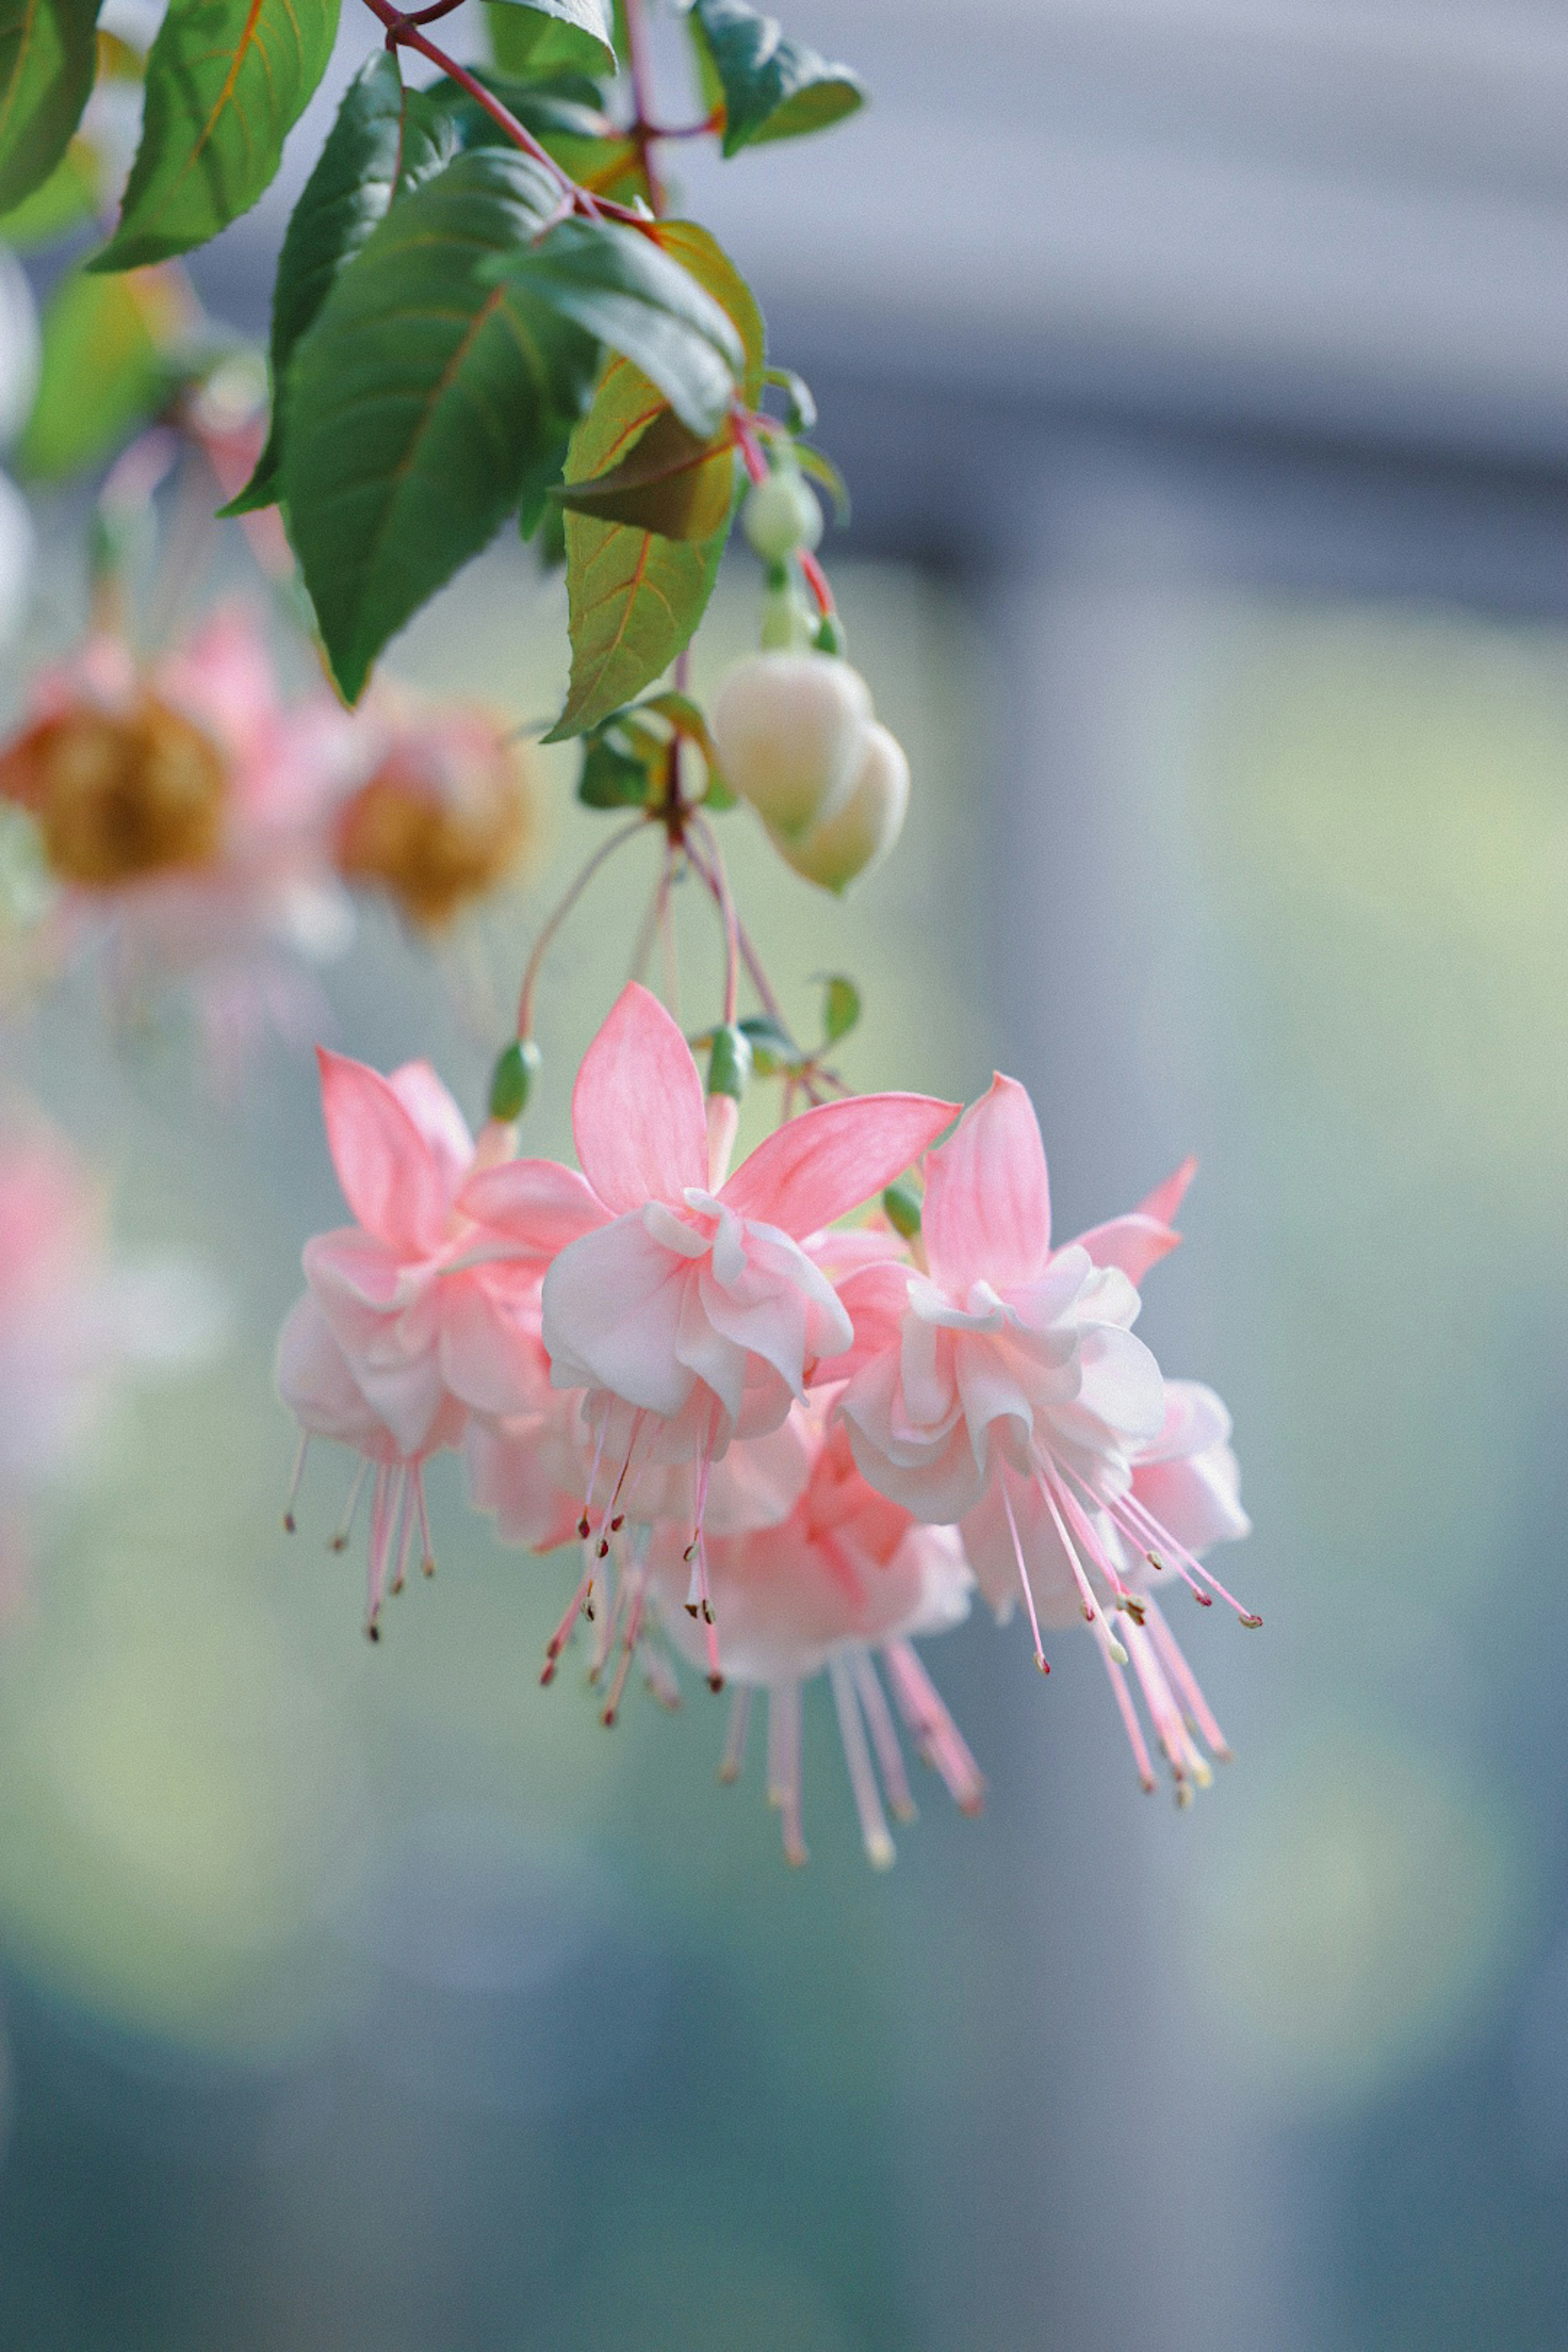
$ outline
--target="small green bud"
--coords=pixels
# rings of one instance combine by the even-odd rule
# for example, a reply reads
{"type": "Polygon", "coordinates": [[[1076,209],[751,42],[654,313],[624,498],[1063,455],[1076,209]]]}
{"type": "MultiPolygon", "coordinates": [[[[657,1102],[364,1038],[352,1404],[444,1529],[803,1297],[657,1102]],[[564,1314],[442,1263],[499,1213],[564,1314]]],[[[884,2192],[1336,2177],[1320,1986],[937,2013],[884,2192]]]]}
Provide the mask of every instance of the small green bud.
{"type": "Polygon", "coordinates": [[[921,1196],[909,1177],[902,1177],[885,1189],[882,1195],[882,1208],[889,1223],[900,1235],[907,1240],[912,1240],[920,1234],[921,1222],[921,1196]]]}
{"type": "Polygon", "coordinates": [[[542,1069],[542,1055],[532,1038],[512,1041],[498,1056],[491,1080],[489,1106],[489,1116],[496,1120],[509,1123],[520,1118],[526,1107],[533,1084],[542,1069]]]}
{"type": "Polygon", "coordinates": [[[846,633],[837,613],[828,613],[822,615],[812,640],[814,648],[822,653],[840,656],[845,653],[847,642],[846,633]]]}
{"type": "Polygon", "coordinates": [[[815,549],[822,536],[824,523],[821,507],[794,463],[785,462],[751,488],[742,509],[742,528],[752,551],[766,562],[779,562],[802,548],[815,549]]]}
{"type": "Polygon", "coordinates": [[[726,1095],[738,1101],[742,1098],[752,1071],[753,1055],[751,1040],[738,1024],[727,1024],[717,1027],[713,1034],[708,1087],[709,1095],[726,1095]]]}

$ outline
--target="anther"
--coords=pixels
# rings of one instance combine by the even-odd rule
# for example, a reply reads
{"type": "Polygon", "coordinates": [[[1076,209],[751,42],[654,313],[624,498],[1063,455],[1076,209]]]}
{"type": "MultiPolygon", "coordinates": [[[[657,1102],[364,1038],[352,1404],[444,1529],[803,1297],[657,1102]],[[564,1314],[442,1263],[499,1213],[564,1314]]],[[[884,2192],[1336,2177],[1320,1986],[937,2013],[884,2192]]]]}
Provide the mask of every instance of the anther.
{"type": "Polygon", "coordinates": [[[1263,1623],[1263,1620],[1260,1614],[1242,1612],[1239,1617],[1240,1625],[1254,1630],[1260,1629],[1263,1623]]]}
{"type": "Polygon", "coordinates": [[[291,1536],[297,1532],[297,1522],[295,1515],[292,1510],[286,1510],[282,1516],[282,1525],[285,1532],[291,1536]]]}
{"type": "Polygon", "coordinates": [[[436,1562],[433,1556],[426,1554],[422,1559],[422,1572],[426,1579],[433,1578],[436,1572],[436,1562]]]}
{"type": "Polygon", "coordinates": [[[1122,1605],[1132,1622],[1140,1627],[1144,1625],[1146,1619],[1145,1604],[1138,1598],[1127,1595],[1122,1601],[1122,1605]]]}
{"type": "Polygon", "coordinates": [[[721,1674],[716,1672],[709,1675],[708,1681],[710,1689],[716,1695],[721,1692],[724,1686],[724,1679],[721,1674]]]}
{"type": "Polygon", "coordinates": [[[598,1546],[596,1557],[601,1559],[605,1559],[608,1554],[610,1547],[607,1538],[602,1537],[598,1546]]]}
{"type": "MultiPolygon", "coordinates": [[[[1048,1661],[1042,1655],[1037,1655],[1036,1661],[1038,1670],[1042,1675],[1048,1675],[1051,1670],[1048,1661]]],[[[924,1760],[930,1761],[934,1760],[931,1756],[924,1760]]]]}
{"type": "Polygon", "coordinates": [[[577,1532],[580,1538],[586,1540],[590,1534],[590,1520],[585,1509],[577,1524],[577,1532]]]}
{"type": "MultiPolygon", "coordinates": [[[[334,1553],[340,1554],[347,1549],[348,1538],[346,1535],[340,1533],[333,1536],[329,1541],[329,1549],[334,1553]]],[[[292,1527],[288,1531],[292,1532],[292,1527]]]]}
{"type": "Polygon", "coordinates": [[[372,1621],[367,1624],[366,1631],[368,1639],[374,1643],[378,1643],[380,1639],[380,1630],[378,1622],[372,1621]]]}
{"type": "Polygon", "coordinates": [[[699,1604],[688,1601],[684,1605],[687,1614],[694,1621],[699,1617],[699,1604]]]}
{"type": "Polygon", "coordinates": [[[1212,1596],[1194,1587],[1193,1595],[1195,1601],[1205,1608],[1210,1608],[1214,1605],[1212,1596]]]}
{"type": "Polygon", "coordinates": [[[614,1517],[610,1522],[610,1532],[618,1534],[625,1523],[625,1514],[621,1513],[614,1517]]]}

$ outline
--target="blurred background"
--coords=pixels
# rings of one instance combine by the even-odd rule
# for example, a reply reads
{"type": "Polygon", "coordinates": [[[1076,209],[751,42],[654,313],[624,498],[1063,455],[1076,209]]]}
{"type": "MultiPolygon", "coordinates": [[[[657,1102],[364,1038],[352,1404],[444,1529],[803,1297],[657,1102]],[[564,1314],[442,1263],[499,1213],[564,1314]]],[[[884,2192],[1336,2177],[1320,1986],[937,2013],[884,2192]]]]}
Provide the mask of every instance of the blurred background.
{"type": "MultiPolygon", "coordinates": [[[[307,1234],[340,1217],[307,1057],[265,1055],[242,1099],[211,1100],[178,1042],[115,1047],[80,995],[7,1040],[4,1064],[115,1177],[120,1229],[137,1245],[196,1252],[227,1292],[232,1344],[216,1367],[129,1402],[85,1484],[40,1527],[32,1594],[0,1644],[0,1951],[4,1951],[0,2341],[35,2352],[1373,2352],[1562,2346],[1568,2302],[1568,1737],[1556,1593],[1568,1482],[1568,19],[1543,0],[797,0],[789,26],[866,72],[874,107],[823,142],[682,166],[689,200],[755,278],[778,358],[805,373],[857,499],[853,531],[826,544],[857,658],[915,767],[906,840],[845,914],[771,864],[742,811],[726,820],[740,889],[804,1023],[819,970],[852,969],[868,1008],[845,1062],[852,1080],[976,1094],[998,1062],[1036,1092],[1064,1232],[1128,1206],[1190,1148],[1203,1160],[1180,1254],[1150,1280],[1143,1327],[1169,1370],[1209,1379],[1232,1403],[1256,1537],[1226,1567],[1266,1629],[1194,1615],[1183,1639],[1238,1756],[1191,1814],[1141,1798],[1089,1641],[1059,1637],[1043,1687],[1020,1634],[976,1620],[925,1654],[992,1786],[977,1823],[931,1794],[889,1877],[866,1871],[823,1694],[807,1698],[807,1871],[784,1867],[757,1774],[715,1788],[722,1712],[695,1689],[673,1723],[645,1703],[606,1736],[572,1674],[541,1692],[537,1664],[574,1571],[494,1548],[441,1465],[433,1485],[439,1568],[365,1644],[356,1567],[325,1553],[350,1465],[313,1461],[292,1544],[278,1529],[294,1434],[270,1391],[270,1347],[307,1234]]],[[[429,1052],[473,1112],[538,914],[595,832],[555,755],[547,855],[530,892],[437,962],[374,923],[330,983],[337,1042],[378,1065],[429,1052]]],[[[537,719],[565,675],[562,593],[500,544],[394,648],[395,672],[537,719]]],[[[531,1148],[564,1149],[567,1076],[615,982],[647,877],[627,874],[564,939],[543,1026],[548,1075],[531,1148]]],[[[212,309],[258,332],[282,223],[367,31],[346,16],[340,57],[271,195],[195,262],[212,309]]],[[[80,625],[79,510],[43,505],[34,655],[80,625]]],[[[701,646],[700,682],[755,637],[756,571],[737,562],[701,646]]]]}

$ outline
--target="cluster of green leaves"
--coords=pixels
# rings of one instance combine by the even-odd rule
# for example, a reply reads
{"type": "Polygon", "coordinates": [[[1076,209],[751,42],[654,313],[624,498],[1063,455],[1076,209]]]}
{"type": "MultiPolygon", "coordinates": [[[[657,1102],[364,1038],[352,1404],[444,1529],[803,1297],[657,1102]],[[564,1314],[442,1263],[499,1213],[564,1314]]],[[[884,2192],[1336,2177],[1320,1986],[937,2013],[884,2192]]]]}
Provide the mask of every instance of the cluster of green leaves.
{"type": "MultiPolygon", "coordinates": [[[[566,562],[573,662],[560,737],[595,730],[658,677],[689,640],[710,596],[737,499],[735,416],[760,401],[765,364],[763,321],[746,285],[707,231],[653,217],[644,148],[613,92],[617,66],[612,0],[487,0],[494,69],[409,89],[392,53],[377,51],[351,84],[285,235],[272,307],[270,432],[255,474],[230,510],[279,504],[334,677],[352,700],[389,638],[514,513],[524,533],[554,533],[566,562]]],[[[146,61],[143,127],[117,226],[101,252],[65,282],[45,350],[49,388],[23,460],[47,474],[90,462],[167,394],[183,363],[153,271],[210,237],[254,204],[276,174],[284,142],[321,80],[336,37],[340,0],[172,0],[146,61]],[[91,378],[92,401],[67,389],[91,378]]],[[[77,129],[95,76],[97,0],[0,0],[0,208],[40,205],[67,218],[84,170],[77,129]]],[[[822,128],[861,103],[860,85],[741,0],[672,0],[685,10],[700,85],[725,152],[822,128]]]]}

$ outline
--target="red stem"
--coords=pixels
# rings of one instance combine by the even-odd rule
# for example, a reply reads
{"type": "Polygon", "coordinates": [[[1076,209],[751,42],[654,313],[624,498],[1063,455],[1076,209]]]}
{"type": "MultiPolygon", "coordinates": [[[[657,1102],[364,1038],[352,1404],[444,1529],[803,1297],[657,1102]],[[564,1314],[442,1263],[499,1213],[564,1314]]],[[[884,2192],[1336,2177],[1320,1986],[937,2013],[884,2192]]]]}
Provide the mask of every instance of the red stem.
{"type": "Polygon", "coordinates": [[[591,218],[608,217],[645,230],[649,225],[637,210],[608,199],[598,198],[574,183],[533,134],[471,73],[419,30],[420,22],[444,16],[461,0],[436,0],[433,5],[412,16],[402,13],[387,0],[366,0],[366,5],[386,29],[388,49],[407,46],[434,64],[481,107],[520,150],[542,165],[562,187],[569,201],[568,211],[579,211],[591,218]]]}

